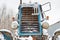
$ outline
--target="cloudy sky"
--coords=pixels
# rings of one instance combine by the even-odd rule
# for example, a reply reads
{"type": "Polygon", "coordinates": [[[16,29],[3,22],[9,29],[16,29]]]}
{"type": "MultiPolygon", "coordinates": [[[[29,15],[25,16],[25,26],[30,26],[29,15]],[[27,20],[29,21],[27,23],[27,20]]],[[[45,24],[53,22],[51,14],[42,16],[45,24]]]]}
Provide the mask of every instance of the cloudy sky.
{"type": "MultiPolygon", "coordinates": [[[[50,25],[55,23],[60,20],[60,0],[32,0],[31,2],[34,3],[36,1],[40,4],[43,4],[47,2],[51,2],[51,11],[45,12],[46,16],[49,16],[50,17],[48,22],[50,25]]],[[[2,8],[4,4],[5,6],[6,4],[7,9],[11,9],[10,8],[14,10],[15,11],[15,15],[18,11],[19,1],[21,0],[0,0],[0,8],[2,8]]],[[[30,0],[29,1],[27,0],[23,0],[23,3],[29,3],[30,0]]],[[[47,6],[46,5],[46,7],[47,7],[47,6]]]]}

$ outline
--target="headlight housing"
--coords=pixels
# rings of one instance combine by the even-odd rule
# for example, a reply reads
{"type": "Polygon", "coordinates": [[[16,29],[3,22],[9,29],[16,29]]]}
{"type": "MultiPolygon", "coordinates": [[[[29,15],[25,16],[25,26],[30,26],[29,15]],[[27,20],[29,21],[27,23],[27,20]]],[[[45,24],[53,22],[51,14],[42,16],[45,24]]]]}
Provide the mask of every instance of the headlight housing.
{"type": "Polygon", "coordinates": [[[18,23],[17,22],[13,22],[11,28],[13,29],[17,29],[18,27],[18,23]]]}
{"type": "Polygon", "coordinates": [[[42,25],[43,28],[46,29],[50,26],[49,25],[47,22],[44,22],[42,25]]]}

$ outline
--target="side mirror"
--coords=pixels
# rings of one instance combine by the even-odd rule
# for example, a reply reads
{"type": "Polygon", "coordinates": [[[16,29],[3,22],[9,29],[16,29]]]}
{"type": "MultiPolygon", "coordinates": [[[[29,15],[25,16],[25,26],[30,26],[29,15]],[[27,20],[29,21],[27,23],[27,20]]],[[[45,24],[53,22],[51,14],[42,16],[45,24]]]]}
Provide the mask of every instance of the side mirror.
{"type": "Polygon", "coordinates": [[[48,2],[44,4],[43,3],[42,8],[43,12],[46,12],[51,10],[51,4],[52,3],[48,2]]]}

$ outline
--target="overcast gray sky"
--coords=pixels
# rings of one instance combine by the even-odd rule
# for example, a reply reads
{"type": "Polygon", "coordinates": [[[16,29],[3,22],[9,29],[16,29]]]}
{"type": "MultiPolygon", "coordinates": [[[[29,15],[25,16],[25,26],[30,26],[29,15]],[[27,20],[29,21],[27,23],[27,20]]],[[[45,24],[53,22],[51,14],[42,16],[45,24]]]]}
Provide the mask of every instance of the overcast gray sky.
{"type": "MultiPolygon", "coordinates": [[[[45,12],[46,15],[50,17],[49,21],[48,22],[50,25],[55,23],[60,20],[60,0],[35,0],[31,0],[33,4],[35,1],[36,1],[40,4],[43,4],[47,2],[51,2],[51,11],[45,12]]],[[[6,5],[9,10],[10,8],[14,10],[15,11],[15,15],[18,11],[19,1],[21,0],[0,0],[0,7],[1,9],[3,5],[6,5]]],[[[28,3],[29,3],[30,0],[23,0],[23,2],[28,3]]]]}

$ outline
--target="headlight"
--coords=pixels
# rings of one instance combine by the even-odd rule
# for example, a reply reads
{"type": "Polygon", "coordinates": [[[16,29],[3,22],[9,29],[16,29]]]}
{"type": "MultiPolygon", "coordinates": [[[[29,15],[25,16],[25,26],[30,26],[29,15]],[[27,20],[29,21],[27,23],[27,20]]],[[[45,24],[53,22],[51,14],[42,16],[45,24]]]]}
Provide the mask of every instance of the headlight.
{"type": "Polygon", "coordinates": [[[46,22],[45,21],[42,25],[43,28],[47,29],[49,26],[50,25],[46,22]]]}
{"type": "Polygon", "coordinates": [[[17,29],[18,25],[19,24],[13,23],[11,28],[13,29],[17,29]]]}

